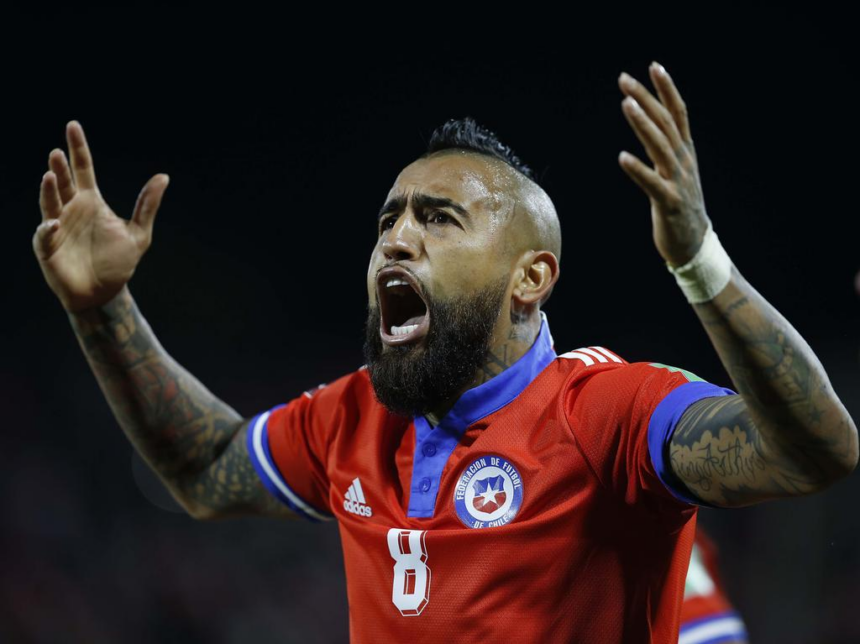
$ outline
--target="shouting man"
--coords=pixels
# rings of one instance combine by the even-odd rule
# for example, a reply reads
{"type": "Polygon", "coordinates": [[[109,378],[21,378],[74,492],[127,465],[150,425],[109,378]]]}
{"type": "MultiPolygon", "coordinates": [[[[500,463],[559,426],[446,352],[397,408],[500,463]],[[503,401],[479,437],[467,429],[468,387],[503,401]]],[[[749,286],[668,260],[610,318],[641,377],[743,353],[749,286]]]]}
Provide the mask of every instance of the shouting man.
{"type": "Polygon", "coordinates": [[[711,384],[685,370],[655,362],[628,362],[610,349],[592,345],[557,355],[543,307],[560,275],[561,233],[553,203],[514,152],[470,119],[449,122],[433,133],[428,150],[399,173],[378,214],[378,236],[367,271],[368,309],[364,367],[250,418],[243,418],[174,361],[160,345],[136,306],[126,285],[152,240],[153,223],[169,178],[159,173],[143,187],[130,221],[115,216],[99,192],[89,149],[79,122],[67,125],[69,155],[53,149],[41,187],[42,221],[32,243],[45,278],[67,311],[82,348],[125,434],[191,516],[200,519],[258,515],[338,521],[343,542],[352,639],[357,642],[503,641],[632,643],[678,641],[679,613],[699,505],[731,507],[817,492],[853,471],[858,459],[857,431],[814,353],[789,323],[740,275],[716,237],[704,204],[685,105],[667,72],[655,62],[649,70],[658,97],[625,73],[619,79],[623,111],[654,167],[623,151],[618,163],[650,198],[654,244],[707,331],[737,391],[711,384]]]}

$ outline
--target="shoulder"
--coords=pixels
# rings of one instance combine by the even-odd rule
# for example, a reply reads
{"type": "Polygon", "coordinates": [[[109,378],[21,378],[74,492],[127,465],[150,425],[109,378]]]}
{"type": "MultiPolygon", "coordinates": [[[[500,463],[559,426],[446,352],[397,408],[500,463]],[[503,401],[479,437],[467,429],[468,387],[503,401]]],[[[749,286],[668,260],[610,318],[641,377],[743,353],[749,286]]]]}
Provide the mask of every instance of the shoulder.
{"type": "Polygon", "coordinates": [[[560,372],[565,374],[568,388],[574,388],[589,383],[594,385],[601,384],[614,387],[645,386],[659,386],[672,388],[683,383],[706,381],[689,370],[655,361],[645,361],[629,362],[617,353],[606,348],[598,346],[592,346],[577,349],[559,355],[557,359],[560,372]]]}
{"type": "Polygon", "coordinates": [[[678,383],[703,380],[690,371],[680,368],[653,361],[629,362],[616,352],[601,346],[590,346],[576,349],[559,355],[556,360],[558,373],[565,378],[565,391],[578,390],[588,385],[589,389],[605,388],[624,389],[662,382],[678,383]]]}
{"type": "Polygon", "coordinates": [[[378,400],[375,394],[368,369],[363,365],[354,371],[346,374],[328,383],[323,383],[312,389],[304,392],[299,398],[301,408],[307,410],[309,414],[331,429],[339,431],[350,431],[356,429],[360,424],[365,425],[369,424],[374,426],[399,421],[400,417],[393,416],[378,400]]]}
{"type": "Polygon", "coordinates": [[[606,413],[611,410],[638,417],[643,423],[649,420],[655,411],[660,419],[665,415],[674,418],[679,410],[685,408],[693,401],[705,396],[721,395],[723,390],[706,381],[690,370],[656,361],[629,362],[616,353],[602,347],[585,347],[558,356],[559,370],[565,376],[560,388],[566,413],[570,416],[586,415],[594,419],[598,416],[610,421],[606,413]]]}
{"type": "Polygon", "coordinates": [[[368,392],[372,393],[372,387],[366,366],[362,365],[358,369],[343,375],[332,381],[321,383],[303,392],[299,399],[330,402],[344,398],[365,399],[368,392]]]}
{"type": "Polygon", "coordinates": [[[272,409],[272,416],[277,417],[287,414],[307,414],[326,423],[345,413],[349,415],[368,408],[380,406],[374,396],[371,381],[364,365],[331,381],[322,383],[306,390],[291,400],[272,409]]]}
{"type": "Polygon", "coordinates": [[[313,398],[318,396],[329,397],[345,393],[352,390],[357,386],[361,386],[361,381],[367,379],[366,368],[364,365],[355,370],[345,374],[332,381],[321,383],[303,392],[303,396],[307,398],[313,398]]]}

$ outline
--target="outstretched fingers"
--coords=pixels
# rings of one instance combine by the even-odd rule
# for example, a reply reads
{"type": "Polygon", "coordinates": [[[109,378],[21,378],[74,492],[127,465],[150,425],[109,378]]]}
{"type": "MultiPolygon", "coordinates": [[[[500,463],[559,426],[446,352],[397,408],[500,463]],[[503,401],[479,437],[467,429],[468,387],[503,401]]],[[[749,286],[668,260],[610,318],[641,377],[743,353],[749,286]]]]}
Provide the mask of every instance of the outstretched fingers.
{"type": "Polygon", "coordinates": [[[623,169],[631,178],[652,199],[660,203],[666,203],[670,197],[669,189],[663,178],[654,170],[647,166],[635,156],[623,150],[619,155],[619,163],[623,169]]]}
{"type": "Polygon", "coordinates": [[[622,102],[622,112],[639,140],[643,145],[649,157],[655,165],[660,175],[666,178],[672,178],[675,174],[677,159],[668,139],[632,96],[627,96],[622,102]]]}
{"type": "Polygon", "coordinates": [[[683,142],[672,113],[667,109],[664,96],[660,91],[659,85],[655,82],[660,98],[659,102],[644,85],[623,71],[618,80],[621,91],[626,95],[636,100],[647,115],[659,128],[667,138],[673,150],[681,149],[683,142]]]}
{"type": "Polygon", "coordinates": [[[79,190],[85,190],[96,189],[96,181],[92,158],[82,127],[78,121],[72,121],[67,124],[66,132],[75,184],[79,190]]]}
{"type": "Polygon", "coordinates": [[[72,178],[71,172],[64,152],[60,148],[55,148],[49,155],[48,165],[51,170],[56,175],[57,185],[60,197],[64,205],[74,198],[76,191],[72,178]]]}
{"type": "Polygon", "coordinates": [[[62,211],[63,204],[58,189],[57,178],[53,172],[49,171],[43,175],[40,190],[40,196],[39,200],[42,217],[42,222],[58,219],[62,211]]]}
{"type": "Polygon", "coordinates": [[[33,237],[33,246],[38,255],[42,258],[48,258],[51,254],[51,242],[60,226],[59,216],[62,210],[62,205],[57,187],[55,174],[49,171],[43,175],[40,192],[40,207],[42,214],[42,221],[37,227],[33,237]]]}
{"type": "Polygon", "coordinates": [[[661,100],[671,114],[683,140],[687,143],[692,142],[687,109],[686,105],[672,79],[662,65],[654,61],[649,68],[649,74],[661,100]]]}

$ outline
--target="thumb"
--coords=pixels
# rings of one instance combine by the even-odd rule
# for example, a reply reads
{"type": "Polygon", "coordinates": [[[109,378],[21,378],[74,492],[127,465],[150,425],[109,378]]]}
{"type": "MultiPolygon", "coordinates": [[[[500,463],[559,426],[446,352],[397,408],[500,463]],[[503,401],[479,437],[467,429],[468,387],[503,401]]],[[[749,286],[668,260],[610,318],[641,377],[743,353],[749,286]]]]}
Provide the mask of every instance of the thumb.
{"type": "Polygon", "coordinates": [[[46,259],[52,255],[54,245],[53,241],[56,232],[60,226],[60,219],[48,219],[37,226],[36,230],[33,236],[33,247],[39,259],[46,259]]]}
{"type": "Polygon", "coordinates": [[[165,174],[157,174],[148,181],[141,191],[137,199],[131,222],[138,225],[132,228],[138,242],[147,242],[151,241],[154,220],[163,196],[169,182],[169,176],[165,174]]]}

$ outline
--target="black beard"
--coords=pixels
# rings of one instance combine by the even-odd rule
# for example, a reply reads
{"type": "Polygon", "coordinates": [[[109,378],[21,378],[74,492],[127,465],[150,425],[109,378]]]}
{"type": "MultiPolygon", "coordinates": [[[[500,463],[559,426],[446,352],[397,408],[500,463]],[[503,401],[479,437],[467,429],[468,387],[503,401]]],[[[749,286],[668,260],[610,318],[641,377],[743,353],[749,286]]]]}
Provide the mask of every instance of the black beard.
{"type": "Polygon", "coordinates": [[[380,336],[380,310],[378,305],[369,309],[365,330],[364,356],[376,397],[391,413],[407,417],[425,415],[457,396],[487,362],[493,334],[507,289],[508,277],[504,276],[494,284],[474,294],[442,301],[434,300],[425,292],[430,318],[430,325],[426,338],[418,344],[395,346],[384,346],[380,336]]]}

